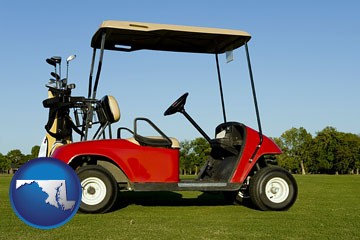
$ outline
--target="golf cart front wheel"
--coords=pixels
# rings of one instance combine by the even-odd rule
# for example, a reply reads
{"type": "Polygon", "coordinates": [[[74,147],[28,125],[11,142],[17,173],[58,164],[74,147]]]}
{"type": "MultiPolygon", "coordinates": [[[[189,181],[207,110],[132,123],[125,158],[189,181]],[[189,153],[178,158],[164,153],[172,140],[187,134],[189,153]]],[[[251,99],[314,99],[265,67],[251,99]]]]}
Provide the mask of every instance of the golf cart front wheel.
{"type": "Polygon", "coordinates": [[[112,208],[115,203],[117,198],[118,192],[117,182],[109,171],[100,166],[94,165],[88,165],[80,168],[77,172],[79,178],[81,183],[82,189],[82,197],[80,206],[79,210],[84,213],[104,213],[108,211],[112,208]]]}
{"type": "Polygon", "coordinates": [[[289,172],[282,168],[278,167],[266,167],[259,170],[250,181],[250,185],[249,189],[250,197],[254,205],[259,209],[264,211],[269,210],[280,211],[289,209],[296,201],[298,191],[297,184],[293,176],[289,172]]]}

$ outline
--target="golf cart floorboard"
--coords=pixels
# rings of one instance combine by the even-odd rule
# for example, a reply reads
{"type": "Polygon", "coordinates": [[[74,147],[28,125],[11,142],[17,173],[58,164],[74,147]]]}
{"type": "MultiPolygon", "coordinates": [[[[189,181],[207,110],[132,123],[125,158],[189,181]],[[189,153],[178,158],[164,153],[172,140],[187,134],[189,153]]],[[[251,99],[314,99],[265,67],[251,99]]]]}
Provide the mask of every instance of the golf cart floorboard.
{"type": "Polygon", "coordinates": [[[237,190],[241,187],[240,183],[219,182],[213,181],[183,180],[177,183],[134,183],[132,185],[132,190],[137,191],[232,191],[237,190]]]}

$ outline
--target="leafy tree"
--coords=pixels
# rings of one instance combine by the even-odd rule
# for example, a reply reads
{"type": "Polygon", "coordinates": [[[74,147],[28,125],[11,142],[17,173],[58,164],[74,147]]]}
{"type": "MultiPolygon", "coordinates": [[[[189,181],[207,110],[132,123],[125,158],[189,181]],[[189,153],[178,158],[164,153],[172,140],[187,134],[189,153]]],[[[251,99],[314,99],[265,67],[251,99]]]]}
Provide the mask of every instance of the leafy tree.
{"type": "Polygon", "coordinates": [[[204,165],[206,160],[207,160],[209,155],[210,155],[211,149],[210,144],[203,138],[196,138],[196,139],[192,141],[192,147],[195,155],[193,159],[193,165],[195,168],[195,174],[197,174],[200,168],[200,167],[204,165]]]}
{"type": "Polygon", "coordinates": [[[359,174],[360,160],[360,137],[357,135],[349,133],[342,133],[341,138],[341,147],[337,152],[338,156],[341,156],[341,161],[337,162],[336,165],[337,170],[341,172],[342,173],[348,173],[346,172],[352,173],[355,169],[357,174],[359,174]]]}
{"type": "Polygon", "coordinates": [[[26,161],[25,157],[21,152],[20,150],[16,149],[14,150],[12,150],[8,152],[6,156],[10,161],[11,163],[16,165],[19,166],[23,165],[26,161]]]}
{"type": "Polygon", "coordinates": [[[360,135],[357,135],[357,145],[356,147],[357,151],[355,150],[353,151],[358,153],[356,153],[357,156],[354,161],[352,166],[351,166],[355,171],[356,169],[356,174],[359,175],[360,163],[360,135]]]}
{"type": "Polygon", "coordinates": [[[185,175],[188,173],[192,174],[193,173],[198,174],[198,172],[200,168],[204,164],[208,157],[210,153],[211,149],[209,143],[203,138],[197,138],[191,141],[186,140],[182,142],[181,141],[180,160],[180,164],[181,172],[185,175]]]}
{"type": "Polygon", "coordinates": [[[30,154],[24,155],[22,161],[23,159],[23,164],[30,160],[38,157],[39,149],[40,151],[40,146],[36,145],[32,147],[31,152],[30,154]]]}
{"type": "Polygon", "coordinates": [[[343,172],[347,169],[349,165],[348,152],[344,146],[344,133],[338,132],[335,128],[331,127],[325,127],[322,131],[318,132],[314,139],[313,150],[313,167],[316,172],[325,173],[336,173],[343,172]]]}
{"type": "Polygon", "coordinates": [[[335,138],[336,131],[334,128],[328,127],[326,128],[320,132],[318,132],[316,137],[314,138],[313,153],[312,165],[311,170],[316,173],[323,173],[328,171],[332,168],[333,160],[334,162],[334,157],[333,152],[336,147],[337,144],[335,138]],[[329,155],[327,151],[331,151],[329,155]]]}
{"type": "Polygon", "coordinates": [[[31,150],[31,154],[29,155],[31,155],[31,159],[36,158],[37,158],[40,148],[40,146],[36,145],[34,146],[33,146],[31,150]]]}
{"type": "Polygon", "coordinates": [[[4,156],[4,155],[0,153],[0,170],[4,172],[5,171],[9,170],[12,166],[19,167],[28,161],[32,159],[37,158],[39,150],[40,150],[40,146],[36,145],[34,146],[33,146],[31,150],[31,154],[24,155],[19,149],[15,149],[10,151],[4,156]]]}
{"type": "Polygon", "coordinates": [[[30,160],[35,158],[37,157],[34,157],[30,154],[26,154],[28,155],[24,155],[22,161],[23,161],[23,165],[24,164],[30,160]]]}
{"type": "Polygon", "coordinates": [[[7,157],[0,153],[0,168],[2,172],[6,172],[5,171],[7,172],[11,167],[11,162],[7,157]]]}
{"type": "Polygon", "coordinates": [[[305,128],[301,127],[299,128],[292,128],[284,132],[279,138],[274,138],[275,141],[283,151],[283,154],[278,157],[279,165],[290,170],[291,171],[300,172],[305,175],[306,171],[306,166],[310,159],[311,153],[310,148],[312,140],[311,134],[307,132],[305,128]]]}
{"type": "Polygon", "coordinates": [[[180,143],[181,150],[180,151],[180,165],[181,173],[184,175],[186,175],[188,171],[191,171],[191,164],[190,157],[192,153],[192,149],[191,142],[187,140],[185,140],[180,143]]]}

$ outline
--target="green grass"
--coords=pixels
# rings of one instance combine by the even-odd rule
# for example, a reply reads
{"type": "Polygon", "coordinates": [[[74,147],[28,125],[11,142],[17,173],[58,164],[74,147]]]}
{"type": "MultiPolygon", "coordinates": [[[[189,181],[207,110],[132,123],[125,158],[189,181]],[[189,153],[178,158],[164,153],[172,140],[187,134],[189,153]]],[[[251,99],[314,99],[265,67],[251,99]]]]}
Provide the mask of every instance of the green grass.
{"type": "Polygon", "coordinates": [[[106,239],[243,239],[360,239],[360,176],[353,175],[340,176],[318,175],[308,175],[306,176],[296,176],[299,187],[299,193],[298,200],[292,208],[285,212],[264,212],[241,206],[225,205],[221,195],[211,195],[198,192],[162,193],[122,193],[123,202],[118,209],[110,213],[101,215],[92,215],[76,214],[72,220],[60,228],[51,230],[43,230],[35,229],[24,224],[13,212],[9,202],[8,191],[11,178],[7,176],[0,176],[0,239],[84,239],[88,240],[93,239],[101,240],[106,239]]]}

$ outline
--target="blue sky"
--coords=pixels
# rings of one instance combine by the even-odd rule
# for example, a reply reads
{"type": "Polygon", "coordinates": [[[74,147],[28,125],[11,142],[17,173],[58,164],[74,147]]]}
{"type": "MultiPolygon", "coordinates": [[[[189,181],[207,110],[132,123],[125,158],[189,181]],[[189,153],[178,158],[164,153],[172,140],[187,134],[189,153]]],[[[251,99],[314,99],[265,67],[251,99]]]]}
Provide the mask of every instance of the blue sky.
{"type": "MultiPolygon", "coordinates": [[[[78,57],[71,63],[69,81],[77,84],[74,95],[86,95],[92,50],[89,41],[103,20],[119,20],[188,25],[244,30],[253,35],[249,45],[264,134],[275,138],[292,127],[304,127],[313,134],[327,126],[332,126],[343,132],[360,133],[358,125],[360,117],[359,103],[360,49],[360,1],[259,1],[225,0],[141,1],[14,1],[2,2],[0,10],[1,38],[0,106],[2,110],[0,124],[0,152],[4,154],[13,149],[19,149],[24,153],[29,153],[32,146],[39,145],[45,133],[44,126],[47,120],[47,110],[42,108],[42,101],[47,95],[45,86],[52,68],[44,62],[47,57],[58,55],[64,58],[74,53],[78,57]]],[[[106,52],[98,97],[109,93],[117,98],[123,116],[117,126],[132,127],[134,118],[140,116],[151,118],[165,133],[180,140],[196,138],[200,135],[180,114],[164,117],[163,113],[172,102],[185,92],[190,92],[186,107],[187,111],[211,137],[214,133],[214,129],[222,120],[214,57],[210,55],[180,54],[144,51],[133,54],[106,52]]],[[[228,120],[240,121],[256,129],[255,115],[251,97],[244,52],[240,50],[235,52],[235,61],[226,65],[224,56],[220,56],[228,120]]]]}

